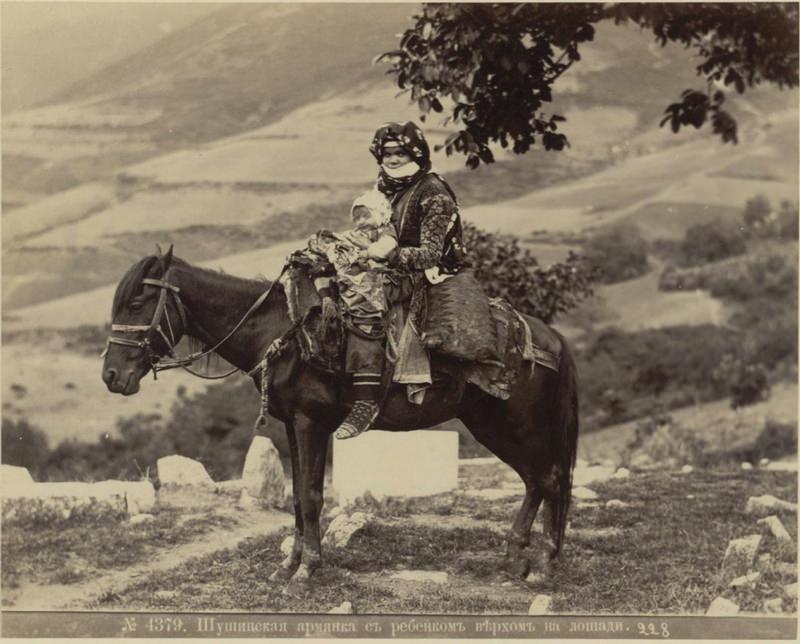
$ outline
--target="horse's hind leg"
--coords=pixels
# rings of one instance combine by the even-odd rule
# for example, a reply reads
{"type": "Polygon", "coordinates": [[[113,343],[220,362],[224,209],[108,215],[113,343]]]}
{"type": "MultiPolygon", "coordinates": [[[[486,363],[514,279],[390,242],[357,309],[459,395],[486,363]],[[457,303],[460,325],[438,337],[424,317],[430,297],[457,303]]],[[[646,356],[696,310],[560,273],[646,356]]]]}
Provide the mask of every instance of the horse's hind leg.
{"type": "Polygon", "coordinates": [[[285,426],[290,450],[292,474],[293,500],[295,523],[294,538],[292,550],[270,577],[270,581],[285,581],[291,578],[300,564],[303,550],[303,518],[301,508],[300,472],[297,443],[293,425],[287,422],[285,426]]]}
{"type": "Polygon", "coordinates": [[[525,497],[513,523],[507,538],[507,548],[506,555],[510,574],[518,578],[526,577],[530,568],[530,563],[523,551],[529,545],[532,525],[542,500],[542,496],[539,488],[529,480],[525,480],[526,490],[525,497]]]}
{"type": "Polygon", "coordinates": [[[502,417],[491,402],[472,409],[472,413],[464,413],[460,417],[475,438],[516,471],[526,486],[525,496],[507,537],[506,559],[510,574],[519,578],[527,576],[531,564],[523,551],[530,543],[531,529],[543,498],[542,491],[538,485],[535,476],[535,446],[514,439],[515,433],[505,428],[501,430],[497,420],[502,417]]]}

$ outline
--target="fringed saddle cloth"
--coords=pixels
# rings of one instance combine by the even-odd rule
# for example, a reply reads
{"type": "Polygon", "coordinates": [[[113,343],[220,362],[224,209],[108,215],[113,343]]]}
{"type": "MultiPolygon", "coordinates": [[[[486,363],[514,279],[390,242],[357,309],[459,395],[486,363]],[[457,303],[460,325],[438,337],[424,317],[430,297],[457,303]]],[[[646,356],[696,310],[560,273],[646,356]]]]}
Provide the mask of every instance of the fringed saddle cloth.
{"type": "MultiPolygon", "coordinates": [[[[529,378],[537,364],[558,372],[561,350],[561,343],[557,335],[544,323],[536,318],[521,315],[503,299],[490,299],[490,313],[495,331],[495,354],[500,359],[482,362],[461,361],[462,368],[466,381],[474,384],[492,396],[502,399],[508,399],[512,388],[518,378],[525,373],[529,378]]],[[[393,308],[387,333],[387,356],[394,365],[393,382],[404,383],[408,386],[408,397],[411,402],[421,403],[426,386],[431,384],[430,352],[424,348],[412,323],[403,313],[400,306],[393,308]]]]}

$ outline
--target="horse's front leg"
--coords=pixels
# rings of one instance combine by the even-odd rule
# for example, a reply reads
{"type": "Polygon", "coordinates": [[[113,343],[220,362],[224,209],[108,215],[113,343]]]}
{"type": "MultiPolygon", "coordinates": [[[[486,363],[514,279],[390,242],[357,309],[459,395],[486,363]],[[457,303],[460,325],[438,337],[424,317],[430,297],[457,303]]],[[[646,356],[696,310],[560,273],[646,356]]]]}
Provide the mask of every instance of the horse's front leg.
{"type": "Polygon", "coordinates": [[[285,581],[290,579],[300,565],[303,548],[303,518],[301,508],[301,490],[300,471],[297,442],[293,425],[289,422],[285,422],[285,427],[290,450],[292,475],[293,502],[295,522],[294,540],[292,550],[270,577],[270,581],[285,581]]]}
{"type": "Polygon", "coordinates": [[[323,491],[328,442],[331,432],[299,412],[295,417],[294,424],[298,449],[301,507],[303,530],[303,540],[300,566],[292,577],[292,581],[306,582],[316,569],[322,565],[320,519],[324,500],[323,491]]]}

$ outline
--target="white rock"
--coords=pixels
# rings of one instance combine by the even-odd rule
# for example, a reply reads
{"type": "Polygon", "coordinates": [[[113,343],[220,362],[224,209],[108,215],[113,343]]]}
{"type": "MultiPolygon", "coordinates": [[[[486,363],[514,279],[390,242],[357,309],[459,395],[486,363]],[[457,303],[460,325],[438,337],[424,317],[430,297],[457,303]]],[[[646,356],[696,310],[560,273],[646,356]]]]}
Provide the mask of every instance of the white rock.
{"type": "Polygon", "coordinates": [[[281,553],[287,556],[292,552],[294,545],[294,535],[289,535],[281,542],[280,549],[281,553]]]}
{"type": "Polygon", "coordinates": [[[693,473],[694,469],[695,468],[691,465],[687,464],[681,468],[681,472],[685,474],[693,473]]]}
{"type": "Polygon", "coordinates": [[[769,553],[764,553],[758,556],[757,563],[757,568],[760,570],[768,570],[772,565],[772,555],[769,553]]]}
{"type": "Polygon", "coordinates": [[[718,596],[710,605],[706,613],[707,616],[728,616],[737,615],[739,612],[739,606],[730,600],[718,596]]]}
{"type": "Polygon", "coordinates": [[[142,513],[144,514],[138,514],[130,518],[129,523],[132,525],[136,525],[145,523],[149,523],[155,520],[154,515],[150,514],[142,513]]]}
{"type": "Polygon", "coordinates": [[[753,572],[746,575],[742,576],[736,578],[730,582],[729,586],[735,588],[754,586],[761,576],[760,572],[753,572]]]}
{"type": "Polygon", "coordinates": [[[392,575],[393,578],[409,581],[420,582],[430,582],[438,584],[445,584],[448,580],[448,573],[446,572],[419,570],[403,570],[392,575]]]}
{"type": "Polygon", "coordinates": [[[12,465],[3,464],[0,468],[0,481],[2,490],[8,490],[21,487],[24,488],[34,484],[34,482],[29,472],[26,468],[12,465]]]}
{"type": "Polygon", "coordinates": [[[770,462],[766,467],[767,470],[774,471],[791,471],[798,472],[798,462],[796,457],[793,459],[783,459],[778,461],[770,462]]]}
{"type": "Polygon", "coordinates": [[[214,483],[202,463],[190,458],[178,455],[173,455],[158,459],[157,464],[158,476],[162,485],[196,485],[214,487],[214,483]]]}
{"type": "Polygon", "coordinates": [[[614,468],[601,465],[595,465],[584,468],[580,468],[576,467],[573,473],[573,484],[577,486],[584,486],[596,482],[603,482],[611,479],[615,472],[614,468]]]}
{"type": "Polygon", "coordinates": [[[606,502],[606,508],[613,509],[621,509],[629,507],[631,505],[618,499],[612,499],[606,502]]]}
{"type": "Polygon", "coordinates": [[[529,584],[534,585],[540,584],[540,583],[544,582],[546,578],[544,574],[540,573],[530,572],[525,581],[529,584]]]}
{"type": "Polygon", "coordinates": [[[283,468],[278,451],[270,439],[264,436],[255,436],[252,441],[246,457],[242,476],[242,480],[251,496],[261,501],[263,506],[282,507],[284,500],[284,490],[285,480],[283,468]]]}
{"type": "Polygon", "coordinates": [[[726,550],[723,561],[723,567],[732,565],[738,568],[750,569],[754,563],[756,555],[762,539],[761,534],[753,534],[738,539],[734,539],[730,541],[726,550]]]}
{"type": "Polygon", "coordinates": [[[767,466],[770,462],[770,459],[765,457],[763,458],[761,458],[759,462],[759,467],[763,467],[767,466]]]}
{"type": "Polygon", "coordinates": [[[243,509],[252,509],[258,506],[257,500],[251,497],[247,489],[242,489],[239,498],[237,502],[237,506],[243,509]]]}
{"type": "Polygon", "coordinates": [[[128,515],[133,515],[151,512],[156,504],[156,495],[154,487],[152,483],[148,481],[129,482],[125,481],[114,482],[125,492],[128,515]]]}
{"type": "Polygon", "coordinates": [[[751,463],[747,462],[742,462],[740,468],[744,471],[749,471],[753,469],[753,465],[751,463]]]}
{"type": "Polygon", "coordinates": [[[178,591],[168,590],[155,591],[154,596],[159,599],[166,600],[175,598],[178,594],[178,591]]]}
{"type": "Polygon", "coordinates": [[[791,544],[792,540],[790,535],[777,516],[773,515],[757,520],[758,524],[767,526],[778,542],[791,544]]]}
{"type": "Polygon", "coordinates": [[[338,494],[339,502],[344,506],[368,492],[378,500],[390,496],[420,497],[451,491],[458,489],[458,433],[451,431],[434,431],[392,432],[373,430],[351,440],[333,441],[333,471],[332,486],[338,494]]]}
{"type": "Polygon", "coordinates": [[[331,614],[353,614],[353,610],[352,603],[348,601],[344,601],[341,605],[332,609],[327,613],[331,614]]]}
{"type": "Polygon", "coordinates": [[[783,586],[783,589],[787,596],[793,599],[797,599],[797,583],[794,583],[783,586]]]}
{"type": "Polygon", "coordinates": [[[781,598],[772,598],[774,599],[764,600],[764,608],[765,612],[769,613],[778,614],[783,612],[782,606],[783,602],[781,598]]]}
{"type": "Polygon", "coordinates": [[[332,547],[346,547],[349,543],[353,536],[369,524],[372,519],[371,515],[361,512],[355,512],[351,515],[341,514],[332,520],[323,537],[322,542],[323,546],[332,547]]]}
{"type": "Polygon", "coordinates": [[[576,499],[587,500],[591,500],[598,499],[599,495],[594,491],[588,488],[584,487],[578,487],[572,489],[572,497],[576,499]]]}
{"type": "Polygon", "coordinates": [[[695,495],[693,494],[687,494],[685,498],[690,500],[695,498],[695,495]]]}
{"type": "Polygon", "coordinates": [[[534,598],[528,609],[528,615],[545,615],[550,613],[552,602],[551,596],[541,594],[537,594],[534,598]]]}
{"type": "Polygon", "coordinates": [[[758,497],[750,497],[747,502],[745,512],[749,514],[753,514],[759,516],[765,516],[777,512],[797,512],[797,504],[781,500],[771,495],[762,495],[758,497]]]}
{"type": "Polygon", "coordinates": [[[617,480],[625,480],[629,478],[631,474],[629,469],[622,467],[615,471],[611,478],[617,480]]]}
{"type": "Polygon", "coordinates": [[[104,481],[93,483],[67,482],[44,482],[4,489],[3,506],[3,520],[28,519],[67,519],[71,517],[95,517],[101,515],[129,516],[151,511],[155,504],[155,492],[151,483],[144,481],[140,482],[118,481],[104,481]]]}
{"type": "Polygon", "coordinates": [[[489,488],[472,490],[465,490],[463,494],[468,497],[490,500],[497,500],[517,497],[524,494],[524,490],[520,491],[507,489],[489,488]]]}

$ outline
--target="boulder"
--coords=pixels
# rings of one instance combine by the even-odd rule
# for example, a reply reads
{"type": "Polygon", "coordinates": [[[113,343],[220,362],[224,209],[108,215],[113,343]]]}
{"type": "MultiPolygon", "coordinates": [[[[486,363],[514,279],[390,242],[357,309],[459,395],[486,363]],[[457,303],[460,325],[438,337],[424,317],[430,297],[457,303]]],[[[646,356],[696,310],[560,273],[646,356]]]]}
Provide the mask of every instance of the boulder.
{"type": "Polygon", "coordinates": [[[613,509],[622,509],[630,507],[631,505],[618,499],[612,499],[606,502],[606,508],[613,509]]]}
{"type": "Polygon", "coordinates": [[[743,471],[748,471],[753,470],[753,466],[751,463],[747,462],[742,462],[740,466],[743,471]]]}
{"type": "Polygon", "coordinates": [[[131,516],[142,513],[150,513],[154,508],[156,504],[156,496],[153,484],[148,481],[128,482],[130,481],[107,481],[102,483],[116,487],[124,492],[126,500],[127,514],[131,516]]]}
{"type": "Polygon", "coordinates": [[[258,502],[249,493],[247,489],[242,489],[238,500],[236,506],[242,509],[253,509],[258,507],[258,502]]]}
{"type": "Polygon", "coordinates": [[[706,616],[731,616],[739,614],[739,606],[735,603],[722,597],[717,597],[711,604],[706,612],[706,616]]]}
{"type": "Polygon", "coordinates": [[[353,614],[353,608],[352,603],[348,601],[344,601],[341,605],[332,609],[327,613],[331,614],[353,614]]]}
{"type": "Polygon", "coordinates": [[[138,514],[130,518],[129,523],[132,525],[136,525],[140,524],[149,523],[155,520],[154,515],[150,514],[146,514],[138,514]]]}
{"type": "Polygon", "coordinates": [[[779,543],[792,544],[792,538],[777,516],[773,515],[757,520],[758,524],[767,526],[773,535],[779,543]]]}
{"type": "Polygon", "coordinates": [[[178,455],[173,455],[158,459],[157,464],[158,476],[162,485],[170,485],[189,486],[193,485],[214,487],[214,483],[202,463],[193,459],[178,455]]]}
{"type": "Polygon", "coordinates": [[[528,609],[528,615],[545,615],[550,613],[552,604],[552,597],[544,594],[537,594],[534,598],[528,609]]]}
{"type": "Polygon", "coordinates": [[[532,585],[536,585],[542,583],[546,581],[546,577],[544,574],[535,572],[530,572],[525,580],[528,584],[532,585]]]}
{"type": "Polygon", "coordinates": [[[594,500],[599,498],[599,495],[594,491],[588,488],[584,487],[577,487],[572,489],[572,496],[574,499],[587,500],[594,500]]]}
{"type": "Polygon", "coordinates": [[[783,586],[783,590],[788,597],[793,599],[797,599],[797,582],[783,586]]]}
{"type": "Polygon", "coordinates": [[[617,480],[625,480],[630,478],[630,470],[626,468],[622,467],[615,471],[611,478],[617,480]]]}
{"type": "Polygon", "coordinates": [[[372,516],[362,512],[355,512],[351,515],[341,514],[331,521],[322,539],[322,545],[329,547],[337,547],[342,548],[347,546],[352,538],[360,531],[364,529],[372,520],[372,516]]]}
{"type": "Polygon", "coordinates": [[[584,486],[594,482],[603,482],[611,479],[615,472],[614,468],[601,465],[594,465],[589,467],[581,468],[576,467],[573,473],[573,484],[579,486],[584,486]]]}
{"type": "Polygon", "coordinates": [[[242,477],[243,483],[251,496],[261,501],[262,505],[274,507],[282,507],[284,502],[284,490],[285,480],[283,468],[278,451],[270,439],[264,436],[255,436],[246,456],[242,477]]]}
{"type": "Polygon", "coordinates": [[[74,518],[124,517],[128,514],[125,492],[120,486],[97,483],[39,483],[21,488],[3,489],[2,516],[4,521],[26,520],[45,521],[64,520],[74,518]]]}
{"type": "Polygon", "coordinates": [[[746,513],[758,516],[767,516],[779,512],[797,512],[797,504],[781,500],[771,495],[762,495],[757,497],[750,497],[747,502],[745,510],[746,513]]]}
{"type": "Polygon", "coordinates": [[[753,534],[738,539],[734,539],[730,541],[726,550],[723,561],[723,568],[731,568],[745,571],[751,569],[755,560],[762,538],[760,534],[753,534]]]}
{"type": "Polygon", "coordinates": [[[759,460],[759,467],[765,467],[770,464],[770,459],[765,457],[759,460]]]}
{"type": "Polygon", "coordinates": [[[783,600],[780,598],[772,598],[764,601],[764,612],[774,614],[779,614],[783,613],[783,600]]]}
{"type": "Polygon", "coordinates": [[[294,536],[289,534],[282,542],[280,546],[280,550],[282,554],[286,556],[290,555],[293,549],[294,545],[294,536]]]}
{"type": "Polygon", "coordinates": [[[694,469],[695,468],[691,465],[687,464],[681,468],[681,472],[685,474],[693,473],[694,469]]]}
{"type": "Polygon", "coordinates": [[[758,580],[759,580],[761,576],[760,572],[756,571],[743,576],[738,577],[730,582],[729,586],[733,588],[738,588],[753,587],[758,580]]]}
{"type": "Polygon", "coordinates": [[[0,480],[3,490],[8,490],[13,488],[24,487],[34,484],[32,477],[26,468],[6,464],[2,464],[0,471],[0,480]]]}
{"type": "Polygon", "coordinates": [[[448,580],[448,573],[444,572],[420,570],[403,570],[391,575],[395,578],[407,581],[422,582],[430,582],[438,584],[445,584],[448,580]]]}

